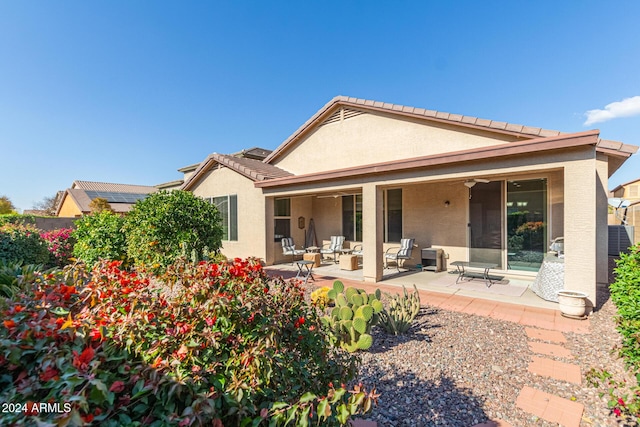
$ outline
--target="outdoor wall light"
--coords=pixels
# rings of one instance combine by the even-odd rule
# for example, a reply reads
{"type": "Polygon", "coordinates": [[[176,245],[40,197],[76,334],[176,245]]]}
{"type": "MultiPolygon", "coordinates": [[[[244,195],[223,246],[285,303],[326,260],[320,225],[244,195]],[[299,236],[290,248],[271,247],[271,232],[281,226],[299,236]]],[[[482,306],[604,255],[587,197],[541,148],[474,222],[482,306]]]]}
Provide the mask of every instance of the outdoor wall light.
{"type": "Polygon", "coordinates": [[[450,206],[450,202],[451,201],[447,200],[444,202],[444,206],[446,207],[449,207],[450,206]]]}

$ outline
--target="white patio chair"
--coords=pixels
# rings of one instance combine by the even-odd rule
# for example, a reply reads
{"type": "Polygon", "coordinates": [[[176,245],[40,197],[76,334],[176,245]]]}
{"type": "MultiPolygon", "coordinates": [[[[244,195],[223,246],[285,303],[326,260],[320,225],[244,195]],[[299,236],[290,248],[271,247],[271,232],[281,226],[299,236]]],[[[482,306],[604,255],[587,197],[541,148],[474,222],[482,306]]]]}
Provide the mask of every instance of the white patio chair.
{"type": "Polygon", "coordinates": [[[395,262],[398,272],[400,272],[400,260],[406,260],[412,258],[412,251],[414,247],[415,239],[401,239],[401,246],[388,248],[384,256],[384,269],[389,268],[389,262],[395,262]]]}
{"type": "Polygon", "coordinates": [[[333,254],[334,263],[338,263],[338,256],[343,248],[345,237],[343,236],[331,236],[330,244],[326,244],[320,249],[320,253],[324,256],[324,255],[333,254]]]}
{"type": "Polygon", "coordinates": [[[296,256],[304,255],[305,250],[301,249],[296,249],[293,238],[289,237],[281,239],[283,255],[291,255],[291,264],[293,265],[296,256]]]}

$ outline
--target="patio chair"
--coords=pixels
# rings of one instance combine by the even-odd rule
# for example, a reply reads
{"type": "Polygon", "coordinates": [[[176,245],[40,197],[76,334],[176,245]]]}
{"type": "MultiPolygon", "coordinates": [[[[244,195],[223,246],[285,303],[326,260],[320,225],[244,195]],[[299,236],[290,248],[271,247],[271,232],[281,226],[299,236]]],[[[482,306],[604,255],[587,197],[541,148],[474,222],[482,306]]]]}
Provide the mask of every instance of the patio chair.
{"type": "Polygon", "coordinates": [[[388,248],[384,256],[384,269],[389,268],[389,262],[395,262],[398,272],[400,272],[400,260],[406,260],[412,258],[412,251],[414,247],[415,239],[401,239],[401,246],[388,248]]]}
{"type": "Polygon", "coordinates": [[[296,249],[293,238],[289,237],[281,239],[283,255],[291,255],[291,264],[293,265],[296,256],[304,255],[305,250],[301,249],[296,249]]]}
{"type": "Polygon", "coordinates": [[[352,247],[352,255],[356,255],[358,258],[359,262],[361,262],[364,254],[363,247],[363,245],[361,244],[357,244],[352,247]]]}
{"type": "Polygon", "coordinates": [[[330,244],[326,244],[320,249],[320,253],[324,256],[324,255],[333,254],[334,263],[338,263],[338,255],[341,251],[343,249],[343,245],[345,238],[344,236],[331,236],[330,244]]]}

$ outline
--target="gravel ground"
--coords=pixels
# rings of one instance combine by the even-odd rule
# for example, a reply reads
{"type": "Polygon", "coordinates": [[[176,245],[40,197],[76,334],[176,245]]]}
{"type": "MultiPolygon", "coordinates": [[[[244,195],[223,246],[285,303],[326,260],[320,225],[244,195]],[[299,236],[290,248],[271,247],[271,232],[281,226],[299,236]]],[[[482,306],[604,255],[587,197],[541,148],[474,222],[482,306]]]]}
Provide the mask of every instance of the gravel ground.
{"type": "Polygon", "coordinates": [[[362,353],[362,363],[358,380],[370,387],[375,386],[381,395],[377,406],[366,418],[377,421],[379,426],[451,426],[470,427],[488,420],[503,419],[515,427],[536,426],[557,426],[516,408],[515,399],[525,385],[582,403],[585,409],[581,426],[613,426],[620,425],[607,408],[606,396],[600,399],[598,390],[587,384],[584,375],[591,368],[605,368],[617,377],[633,381],[626,372],[622,361],[611,351],[620,342],[613,319],[615,307],[608,297],[608,289],[601,289],[600,301],[605,301],[591,317],[591,330],[589,334],[564,333],[568,342],[564,345],[576,356],[574,360],[559,360],[579,364],[583,375],[582,386],[531,374],[527,370],[532,355],[523,326],[510,322],[438,309],[425,305],[410,331],[406,336],[395,337],[387,335],[376,327],[373,331],[374,344],[368,352],[362,353]]]}

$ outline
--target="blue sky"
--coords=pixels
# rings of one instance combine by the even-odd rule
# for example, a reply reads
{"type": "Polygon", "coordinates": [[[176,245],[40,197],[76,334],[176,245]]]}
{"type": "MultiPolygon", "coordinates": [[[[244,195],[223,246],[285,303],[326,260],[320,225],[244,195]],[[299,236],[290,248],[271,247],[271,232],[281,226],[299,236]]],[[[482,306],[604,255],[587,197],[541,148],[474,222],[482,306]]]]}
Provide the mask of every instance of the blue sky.
{"type": "MultiPolygon", "coordinates": [[[[157,1],[0,1],[0,195],[7,195],[19,209],[29,209],[36,203],[79,180],[153,185],[181,178],[179,167],[199,162],[211,152],[229,153],[253,146],[274,149],[335,95],[345,95],[569,132],[598,128],[602,137],[640,146],[640,38],[637,33],[640,1],[488,1],[482,2],[266,1],[157,1]]],[[[632,157],[610,180],[610,187],[640,177],[640,154],[632,157]]]]}

